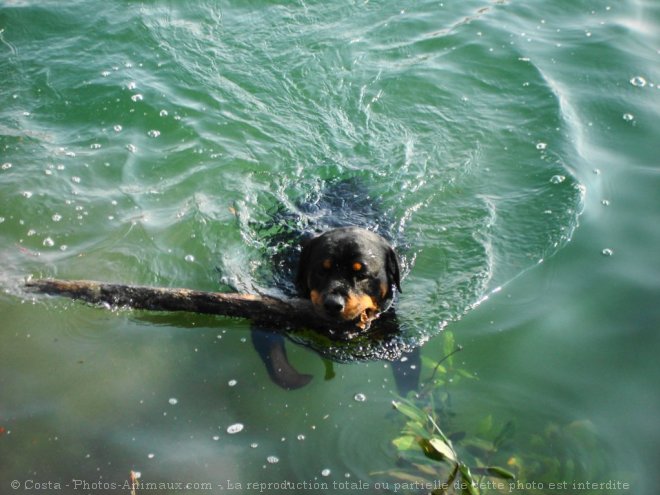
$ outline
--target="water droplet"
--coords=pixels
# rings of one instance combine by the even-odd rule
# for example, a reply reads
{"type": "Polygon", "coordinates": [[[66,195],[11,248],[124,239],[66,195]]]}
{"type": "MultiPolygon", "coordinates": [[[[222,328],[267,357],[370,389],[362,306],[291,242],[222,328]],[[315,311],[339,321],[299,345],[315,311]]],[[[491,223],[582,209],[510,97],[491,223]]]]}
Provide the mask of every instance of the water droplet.
{"type": "Polygon", "coordinates": [[[184,257],[184,259],[185,261],[190,262],[194,262],[195,260],[194,256],[190,254],[189,254],[184,257]]]}
{"type": "Polygon", "coordinates": [[[122,126],[118,124],[113,126],[113,130],[118,133],[122,131],[122,126]]]}
{"type": "Polygon", "coordinates": [[[57,222],[61,221],[62,217],[62,216],[58,214],[54,214],[52,217],[52,221],[57,222]]]}
{"type": "Polygon", "coordinates": [[[365,394],[361,393],[357,393],[354,397],[354,400],[358,402],[362,402],[366,401],[366,397],[365,394]]]}
{"type": "Polygon", "coordinates": [[[81,178],[77,176],[74,176],[71,178],[72,182],[76,183],[80,183],[81,182],[81,178]]]}
{"type": "Polygon", "coordinates": [[[155,138],[159,136],[160,136],[160,131],[156,130],[151,130],[147,133],[149,137],[155,138]]]}
{"type": "Polygon", "coordinates": [[[0,223],[3,223],[5,221],[5,217],[1,217],[0,215],[0,223]]]}
{"type": "Polygon", "coordinates": [[[56,244],[55,243],[52,238],[48,237],[43,240],[43,245],[46,247],[52,247],[56,244]]]}
{"type": "Polygon", "coordinates": [[[613,249],[609,248],[606,248],[602,250],[602,255],[607,256],[612,256],[614,253],[613,249]]]}
{"type": "Polygon", "coordinates": [[[168,114],[167,110],[164,110],[164,109],[160,111],[159,115],[162,117],[166,117],[168,114]]]}
{"type": "Polygon", "coordinates": [[[630,79],[630,83],[634,86],[638,87],[642,87],[646,86],[647,82],[645,78],[641,76],[636,76],[630,79]]]}
{"type": "Polygon", "coordinates": [[[329,476],[331,474],[331,470],[326,468],[321,471],[321,475],[325,477],[329,476]]]}
{"type": "Polygon", "coordinates": [[[23,193],[22,191],[22,196],[28,199],[32,197],[33,193],[29,191],[24,191],[23,193]]]}
{"type": "Polygon", "coordinates": [[[11,168],[12,166],[12,164],[8,162],[4,163],[3,163],[1,167],[3,170],[7,170],[11,168]]]}
{"type": "Polygon", "coordinates": [[[279,458],[275,456],[268,456],[267,458],[267,462],[271,464],[275,464],[279,462],[279,458]]]}
{"type": "Polygon", "coordinates": [[[170,398],[168,401],[170,405],[174,405],[178,404],[178,399],[174,398],[170,398]]]}
{"type": "Polygon", "coordinates": [[[229,426],[226,430],[228,434],[235,434],[240,432],[244,429],[244,425],[241,423],[236,423],[234,424],[229,426]]]}
{"type": "Polygon", "coordinates": [[[102,77],[108,77],[110,75],[110,71],[106,71],[108,70],[101,72],[102,77]]]}
{"type": "Polygon", "coordinates": [[[634,120],[634,116],[632,114],[628,113],[624,113],[623,116],[623,120],[627,121],[631,121],[634,120]]]}
{"type": "Polygon", "coordinates": [[[299,434],[297,437],[298,440],[300,441],[304,441],[305,439],[305,435],[303,434],[299,434]]]}
{"type": "Polygon", "coordinates": [[[143,95],[138,93],[131,96],[131,100],[135,102],[142,101],[143,99],[143,95]]]}
{"type": "Polygon", "coordinates": [[[132,81],[128,83],[127,88],[127,89],[132,90],[136,88],[137,86],[136,82],[132,81]]]}
{"type": "Polygon", "coordinates": [[[540,142],[536,144],[536,149],[539,150],[545,150],[547,147],[547,143],[541,142],[540,142]]]}
{"type": "Polygon", "coordinates": [[[215,441],[219,441],[220,437],[217,435],[216,435],[211,438],[215,441]]]}
{"type": "Polygon", "coordinates": [[[155,454],[151,453],[149,453],[147,457],[150,459],[153,459],[155,456],[155,454]]]}
{"type": "Polygon", "coordinates": [[[602,205],[604,206],[608,206],[610,205],[610,201],[606,199],[603,199],[601,202],[602,205]]]}
{"type": "Polygon", "coordinates": [[[551,176],[550,183],[555,184],[559,184],[565,181],[566,177],[562,175],[556,175],[552,177],[551,176]]]}
{"type": "Polygon", "coordinates": [[[258,443],[254,442],[255,443],[251,443],[250,446],[250,447],[254,449],[258,448],[258,443]]]}
{"type": "Polygon", "coordinates": [[[237,380],[233,379],[228,381],[228,386],[233,387],[237,385],[237,380]]]}
{"type": "Polygon", "coordinates": [[[102,145],[98,143],[94,143],[90,145],[90,148],[93,149],[99,149],[103,146],[102,145]]]}

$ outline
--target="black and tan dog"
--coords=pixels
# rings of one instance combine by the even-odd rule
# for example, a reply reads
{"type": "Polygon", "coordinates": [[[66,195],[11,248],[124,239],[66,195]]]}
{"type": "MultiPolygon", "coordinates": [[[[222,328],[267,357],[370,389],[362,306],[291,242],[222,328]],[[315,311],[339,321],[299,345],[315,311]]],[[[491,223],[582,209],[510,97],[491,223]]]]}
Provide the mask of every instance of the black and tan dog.
{"type": "MultiPolygon", "coordinates": [[[[277,254],[271,258],[272,278],[266,285],[278,287],[289,297],[297,296],[310,299],[319,317],[328,323],[320,344],[311,341],[308,334],[302,338],[293,331],[286,335],[293,340],[312,348],[326,359],[326,379],[333,375],[328,360],[345,362],[376,359],[391,360],[397,386],[400,392],[414,388],[417,384],[419,355],[416,348],[400,335],[393,305],[397,292],[401,292],[402,265],[388,237],[398,223],[389,218],[361,184],[354,180],[341,180],[324,184],[317,194],[296,204],[294,208],[276,209],[264,223],[256,224],[257,232],[265,231],[265,243],[277,254]],[[361,355],[353,354],[359,348],[361,355]]],[[[313,377],[298,373],[288,361],[283,334],[253,326],[252,340],[273,381],[285,389],[294,389],[306,385],[313,377]]]]}

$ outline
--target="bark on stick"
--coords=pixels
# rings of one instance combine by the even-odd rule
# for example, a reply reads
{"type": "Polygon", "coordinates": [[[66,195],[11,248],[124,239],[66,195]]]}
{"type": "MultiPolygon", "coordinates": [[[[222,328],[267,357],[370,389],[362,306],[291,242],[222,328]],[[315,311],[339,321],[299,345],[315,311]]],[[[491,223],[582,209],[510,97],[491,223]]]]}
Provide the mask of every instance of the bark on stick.
{"type": "Polygon", "coordinates": [[[235,293],[206,292],[181,288],[164,288],[105,283],[87,280],[36,279],[26,282],[26,287],[31,291],[67,297],[92,303],[146,310],[165,311],[180,311],[247,318],[255,322],[284,330],[299,327],[327,329],[328,323],[319,317],[314,311],[310,301],[303,299],[280,299],[269,296],[235,293]]]}

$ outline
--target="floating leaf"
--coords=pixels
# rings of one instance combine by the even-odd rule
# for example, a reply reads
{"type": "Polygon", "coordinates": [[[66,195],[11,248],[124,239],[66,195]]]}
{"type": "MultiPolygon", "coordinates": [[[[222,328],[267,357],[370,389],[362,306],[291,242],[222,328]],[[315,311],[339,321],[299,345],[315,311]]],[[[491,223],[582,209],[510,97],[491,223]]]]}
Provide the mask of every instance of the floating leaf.
{"type": "Polygon", "coordinates": [[[404,432],[413,434],[419,437],[428,439],[431,438],[431,434],[421,425],[416,421],[411,421],[407,422],[405,429],[404,427],[404,432]]]}
{"type": "Polygon", "coordinates": [[[409,418],[417,422],[422,425],[426,424],[428,416],[420,409],[413,405],[407,402],[401,401],[393,401],[393,407],[409,418]]]}
{"type": "Polygon", "coordinates": [[[409,435],[405,435],[395,438],[392,442],[397,449],[397,450],[402,451],[413,450],[418,448],[417,437],[409,435]]]}
{"type": "Polygon", "coordinates": [[[435,460],[448,460],[456,463],[456,455],[452,447],[440,438],[438,437],[434,437],[428,440],[425,439],[420,442],[426,456],[435,460]]]}

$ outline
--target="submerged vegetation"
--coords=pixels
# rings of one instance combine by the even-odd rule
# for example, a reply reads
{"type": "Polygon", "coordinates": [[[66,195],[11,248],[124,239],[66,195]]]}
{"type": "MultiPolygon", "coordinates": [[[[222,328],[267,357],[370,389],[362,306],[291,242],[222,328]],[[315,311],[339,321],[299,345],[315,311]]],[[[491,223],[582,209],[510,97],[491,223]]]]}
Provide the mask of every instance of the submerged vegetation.
{"type": "Polygon", "coordinates": [[[604,456],[595,454],[606,451],[589,421],[575,421],[565,425],[549,423],[537,431],[518,433],[514,419],[497,420],[492,414],[485,413],[480,420],[470,425],[462,424],[460,412],[452,408],[451,393],[461,381],[477,379],[473,374],[457,365],[454,355],[463,349],[456,345],[452,333],[446,330],[443,334],[443,358],[436,362],[427,358],[423,359],[423,366],[431,375],[420,385],[420,392],[393,401],[394,408],[402,415],[404,422],[399,435],[391,441],[398,457],[397,467],[377,474],[391,480],[396,492],[470,495],[504,493],[538,494],[553,493],[602,493],[604,489],[616,494],[630,489],[630,483],[611,473],[604,456]],[[594,453],[587,464],[585,451],[594,453]]]}

